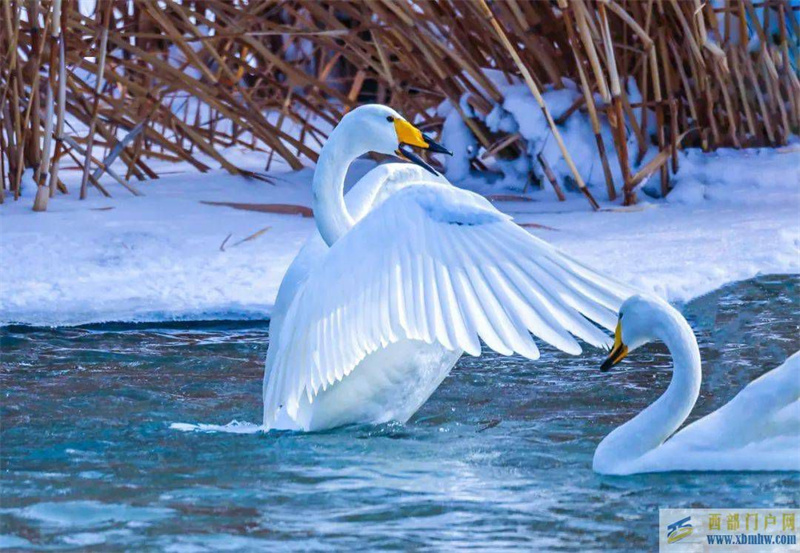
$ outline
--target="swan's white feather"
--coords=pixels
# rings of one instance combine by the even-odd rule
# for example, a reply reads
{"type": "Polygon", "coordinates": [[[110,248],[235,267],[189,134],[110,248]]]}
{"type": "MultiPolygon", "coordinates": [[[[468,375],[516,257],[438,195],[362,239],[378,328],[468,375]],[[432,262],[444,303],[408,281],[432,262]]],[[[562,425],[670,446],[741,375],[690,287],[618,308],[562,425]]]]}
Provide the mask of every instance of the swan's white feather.
{"type": "Polygon", "coordinates": [[[310,403],[319,392],[345,378],[368,355],[400,340],[412,339],[474,354],[480,353],[479,337],[491,348],[503,354],[517,353],[535,359],[540,353],[527,331],[570,353],[580,353],[580,347],[567,330],[593,344],[608,346],[608,339],[583,316],[611,329],[615,323],[614,313],[632,290],[606,279],[524,231],[481,196],[453,187],[439,179],[421,179],[416,169],[412,173],[368,175],[376,185],[359,183],[359,208],[352,213],[358,222],[330,248],[313,252],[284,307],[285,316],[273,324],[273,341],[269,351],[265,383],[264,424],[271,425],[283,407],[294,418],[304,394],[310,403]]]}

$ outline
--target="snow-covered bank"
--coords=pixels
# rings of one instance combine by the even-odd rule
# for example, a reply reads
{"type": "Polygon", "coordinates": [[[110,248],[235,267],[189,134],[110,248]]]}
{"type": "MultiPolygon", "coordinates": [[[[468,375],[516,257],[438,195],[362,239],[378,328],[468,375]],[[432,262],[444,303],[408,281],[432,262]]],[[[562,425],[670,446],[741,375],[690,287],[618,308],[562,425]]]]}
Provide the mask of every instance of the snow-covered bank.
{"type": "MultiPolygon", "coordinates": [[[[0,323],[17,322],[38,325],[68,325],[95,322],[268,317],[283,273],[313,227],[313,219],[244,210],[201,202],[310,204],[311,170],[288,172],[273,172],[274,185],[222,173],[172,175],[139,186],[146,196],[139,198],[119,193],[110,201],[95,194],[81,203],[75,194],[58,198],[44,214],[30,211],[32,196],[0,206],[0,323]]],[[[496,204],[522,224],[532,224],[530,231],[587,263],[672,301],[683,302],[730,282],[766,273],[800,273],[800,150],[797,145],[781,150],[722,151],[712,154],[682,153],[676,189],[665,201],[646,203],[628,210],[606,203],[604,212],[592,213],[584,198],[574,193],[566,202],[555,202],[550,189],[532,193],[530,202],[504,202],[496,204]]],[[[360,162],[355,176],[370,168],[371,162],[360,162]]]]}

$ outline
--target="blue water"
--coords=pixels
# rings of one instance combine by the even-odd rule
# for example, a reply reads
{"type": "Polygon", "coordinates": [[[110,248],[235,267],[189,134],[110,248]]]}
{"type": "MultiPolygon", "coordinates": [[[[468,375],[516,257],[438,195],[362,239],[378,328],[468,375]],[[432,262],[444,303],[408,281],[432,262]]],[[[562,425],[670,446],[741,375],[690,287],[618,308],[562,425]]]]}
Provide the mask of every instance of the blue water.
{"type": "MultiPolygon", "coordinates": [[[[172,422],[259,421],[262,370],[268,339],[267,323],[111,326],[64,329],[5,327],[0,335],[2,400],[0,447],[0,545],[11,549],[215,551],[293,551],[456,550],[641,551],[657,549],[659,507],[799,507],[800,475],[784,473],[679,473],[606,478],[591,472],[592,452],[604,435],[652,402],[668,385],[671,364],[662,345],[646,346],[609,374],[600,373],[601,351],[572,357],[547,349],[538,362],[486,354],[480,358],[465,358],[409,424],[346,428],[326,433],[250,435],[186,433],[169,429],[172,422]]],[[[705,377],[694,419],[722,405],[746,384],[800,348],[800,278],[766,277],[728,287],[683,307],[701,343],[705,377]]]]}

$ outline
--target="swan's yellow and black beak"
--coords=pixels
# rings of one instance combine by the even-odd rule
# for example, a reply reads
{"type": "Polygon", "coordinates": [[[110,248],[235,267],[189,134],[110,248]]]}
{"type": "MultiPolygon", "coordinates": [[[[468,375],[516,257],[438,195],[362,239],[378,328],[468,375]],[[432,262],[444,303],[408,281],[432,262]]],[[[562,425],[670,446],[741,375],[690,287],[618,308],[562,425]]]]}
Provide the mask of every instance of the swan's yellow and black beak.
{"type": "Polygon", "coordinates": [[[621,321],[618,321],[615,332],[615,338],[613,347],[609,355],[600,367],[602,372],[606,372],[627,356],[628,352],[628,347],[622,342],[621,331],[622,333],[621,321]]]}
{"type": "Polygon", "coordinates": [[[422,167],[437,176],[438,172],[421,158],[411,151],[410,147],[423,149],[435,153],[444,153],[452,156],[454,154],[433,140],[407,121],[402,119],[396,118],[394,124],[398,140],[400,146],[395,153],[401,158],[412,162],[422,167]]]}

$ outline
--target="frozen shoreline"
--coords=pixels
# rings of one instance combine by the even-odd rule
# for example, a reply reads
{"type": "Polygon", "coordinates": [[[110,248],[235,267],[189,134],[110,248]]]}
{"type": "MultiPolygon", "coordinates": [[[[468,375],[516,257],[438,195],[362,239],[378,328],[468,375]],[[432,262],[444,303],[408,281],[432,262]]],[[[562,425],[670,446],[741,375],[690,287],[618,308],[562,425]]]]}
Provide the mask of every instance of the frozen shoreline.
{"type": "MultiPolygon", "coordinates": [[[[272,173],[275,185],[231,176],[224,172],[179,174],[136,185],[147,195],[139,199],[116,189],[110,201],[93,192],[87,201],[78,201],[76,193],[56,198],[43,215],[31,212],[33,190],[27,190],[19,202],[7,201],[0,209],[0,324],[19,323],[44,326],[76,325],[89,323],[268,318],[284,271],[313,228],[313,219],[243,210],[200,202],[271,203],[310,205],[311,168],[292,173],[281,167],[272,173]]],[[[558,202],[549,188],[529,194],[533,202],[498,202],[497,207],[514,215],[516,222],[542,225],[528,230],[586,263],[673,302],[685,302],[725,284],[763,274],[800,273],[800,147],[796,144],[781,150],[720,151],[710,154],[683,152],[675,189],[666,201],[650,201],[630,210],[605,202],[601,213],[593,213],[582,196],[570,193],[567,202],[558,202]]],[[[468,179],[465,185],[487,192],[489,185],[468,179]]],[[[371,167],[370,161],[357,164],[356,177],[371,167]]]]}

